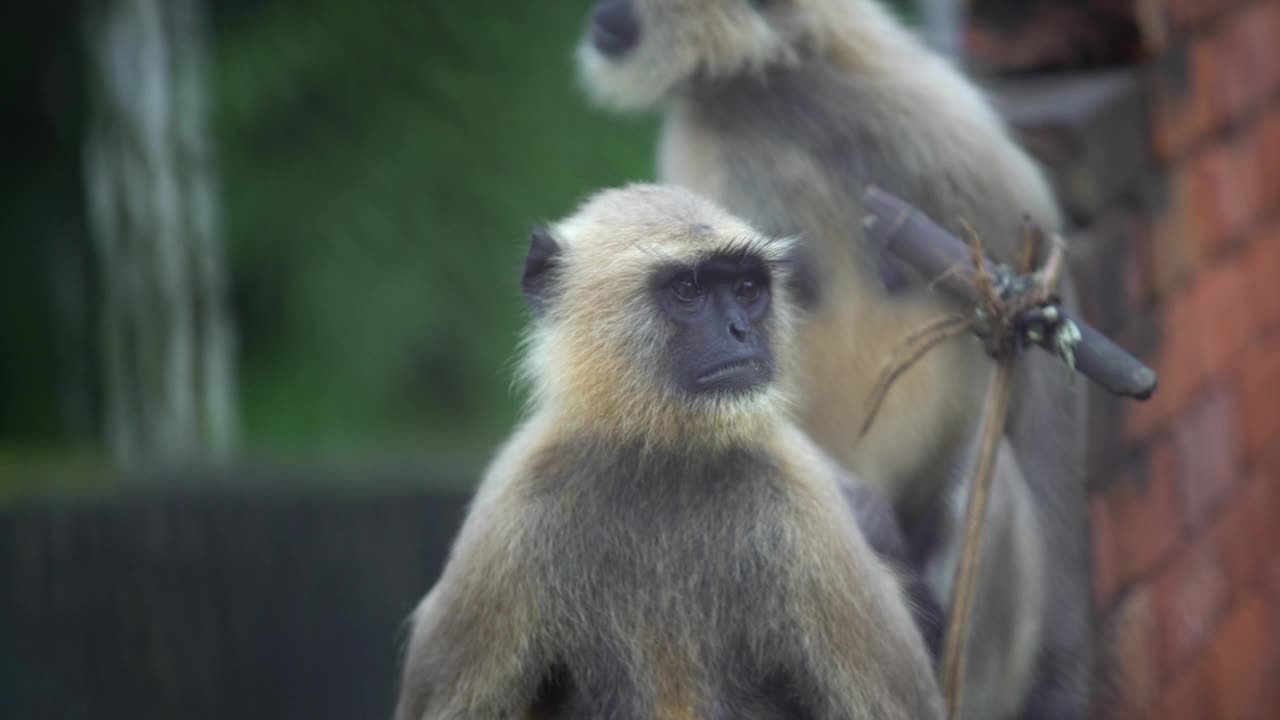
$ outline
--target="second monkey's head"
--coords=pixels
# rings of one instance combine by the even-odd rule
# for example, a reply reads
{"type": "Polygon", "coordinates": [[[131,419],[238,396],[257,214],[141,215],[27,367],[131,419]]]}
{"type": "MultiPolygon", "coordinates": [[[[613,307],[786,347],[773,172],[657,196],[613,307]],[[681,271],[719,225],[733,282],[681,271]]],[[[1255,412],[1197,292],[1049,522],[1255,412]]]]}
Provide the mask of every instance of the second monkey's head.
{"type": "Polygon", "coordinates": [[[638,109],[662,100],[682,85],[698,79],[711,80],[762,71],[774,65],[794,62],[806,53],[841,44],[852,33],[881,33],[894,31],[883,9],[871,0],[597,0],[577,52],[580,72],[595,100],[616,109],[638,109]]]}

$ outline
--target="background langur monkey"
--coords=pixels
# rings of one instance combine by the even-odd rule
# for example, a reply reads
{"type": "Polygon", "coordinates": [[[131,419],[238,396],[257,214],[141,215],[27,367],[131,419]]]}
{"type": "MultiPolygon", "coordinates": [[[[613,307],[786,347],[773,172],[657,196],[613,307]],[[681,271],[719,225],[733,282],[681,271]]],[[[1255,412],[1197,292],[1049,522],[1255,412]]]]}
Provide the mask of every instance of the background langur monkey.
{"type": "MultiPolygon", "coordinates": [[[[862,194],[872,182],[906,199],[954,231],[965,220],[1000,260],[1013,263],[1024,215],[1048,230],[1059,230],[1059,212],[1042,173],[1012,139],[981,93],[944,59],[932,53],[874,0],[599,0],[578,54],[587,87],[601,104],[625,110],[661,105],[668,110],[659,153],[659,176],[697,190],[772,236],[799,236],[813,254],[820,291],[799,332],[803,348],[798,416],[802,426],[826,451],[893,500],[914,555],[938,598],[950,598],[975,439],[992,365],[973,338],[961,338],[935,349],[894,385],[866,438],[858,439],[872,385],[903,339],[946,308],[913,273],[864,240],[862,194]]],[[[1085,383],[1070,384],[1068,372],[1043,352],[1023,358],[990,510],[964,687],[963,717],[984,720],[1017,716],[1082,718],[1088,714],[1092,665],[1087,519],[1083,473],[1085,383]]],[[[1070,308],[1075,294],[1067,281],[1061,291],[1070,308]]]]}
{"type": "Polygon", "coordinates": [[[793,426],[784,413],[793,317],[787,284],[787,241],[768,240],[719,208],[681,188],[634,186],[595,194],[571,218],[533,234],[522,283],[534,317],[525,369],[534,390],[532,415],[502,449],[483,480],[439,581],[415,611],[397,718],[555,718],[940,719],[941,699],[929,659],[894,574],[872,553],[841,496],[842,469],[793,426]]]}

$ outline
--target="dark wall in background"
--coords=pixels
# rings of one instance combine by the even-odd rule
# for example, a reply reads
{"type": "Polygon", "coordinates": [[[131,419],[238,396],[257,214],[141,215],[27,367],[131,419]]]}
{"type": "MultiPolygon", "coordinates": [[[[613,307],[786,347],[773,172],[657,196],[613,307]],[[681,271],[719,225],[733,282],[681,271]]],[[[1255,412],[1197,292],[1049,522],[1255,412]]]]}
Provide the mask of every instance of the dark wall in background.
{"type": "MultiPolygon", "coordinates": [[[[335,490],[247,494],[241,491],[139,492],[126,497],[59,504],[36,503],[0,510],[0,716],[9,720],[150,720],[234,718],[245,720],[387,718],[394,704],[404,618],[436,578],[464,510],[465,497],[397,489],[335,490]]],[[[408,486],[421,480],[406,472],[379,487],[408,486]]],[[[351,477],[352,486],[368,477],[351,477]]]]}

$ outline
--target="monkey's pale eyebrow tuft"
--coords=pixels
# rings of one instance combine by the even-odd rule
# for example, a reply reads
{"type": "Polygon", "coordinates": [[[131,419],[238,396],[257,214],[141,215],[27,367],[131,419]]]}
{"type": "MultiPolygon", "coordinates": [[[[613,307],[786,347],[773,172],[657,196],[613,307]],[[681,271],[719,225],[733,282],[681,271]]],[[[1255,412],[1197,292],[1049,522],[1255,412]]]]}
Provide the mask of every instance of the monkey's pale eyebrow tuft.
{"type": "Polygon", "coordinates": [[[731,240],[711,255],[718,255],[740,257],[749,257],[754,256],[767,263],[772,262],[769,251],[772,246],[779,242],[778,238],[750,235],[742,235],[731,240]]]}

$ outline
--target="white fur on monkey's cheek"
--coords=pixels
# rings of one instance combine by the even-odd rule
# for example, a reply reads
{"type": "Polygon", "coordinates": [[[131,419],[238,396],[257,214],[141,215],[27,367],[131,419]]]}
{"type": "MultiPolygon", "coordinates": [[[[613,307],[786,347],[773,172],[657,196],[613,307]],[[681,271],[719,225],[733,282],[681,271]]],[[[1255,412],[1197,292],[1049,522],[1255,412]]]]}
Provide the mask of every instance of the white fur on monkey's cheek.
{"type": "Polygon", "coordinates": [[[578,47],[576,52],[579,78],[589,96],[597,105],[616,111],[637,111],[651,108],[662,100],[674,83],[676,78],[664,79],[654,72],[655,63],[637,53],[645,52],[643,47],[618,60],[611,59],[600,53],[587,38],[578,47]]]}

